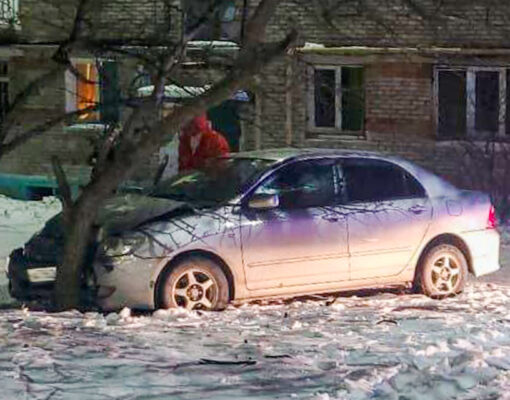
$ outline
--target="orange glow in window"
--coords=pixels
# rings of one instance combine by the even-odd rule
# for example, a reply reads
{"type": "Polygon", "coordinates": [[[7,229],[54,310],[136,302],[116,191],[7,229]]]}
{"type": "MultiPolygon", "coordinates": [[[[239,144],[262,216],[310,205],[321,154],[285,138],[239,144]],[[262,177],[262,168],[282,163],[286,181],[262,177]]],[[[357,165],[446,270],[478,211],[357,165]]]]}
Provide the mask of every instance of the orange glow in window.
{"type": "MultiPolygon", "coordinates": [[[[92,63],[79,63],[74,65],[81,76],[87,80],[79,79],[77,77],[77,83],[76,87],[77,91],[76,95],[77,103],[77,110],[82,110],[96,106],[99,100],[98,80],[97,79],[98,74],[96,66],[92,63]]],[[[85,120],[97,119],[97,112],[92,111],[81,115],[78,119],[85,120]]]]}

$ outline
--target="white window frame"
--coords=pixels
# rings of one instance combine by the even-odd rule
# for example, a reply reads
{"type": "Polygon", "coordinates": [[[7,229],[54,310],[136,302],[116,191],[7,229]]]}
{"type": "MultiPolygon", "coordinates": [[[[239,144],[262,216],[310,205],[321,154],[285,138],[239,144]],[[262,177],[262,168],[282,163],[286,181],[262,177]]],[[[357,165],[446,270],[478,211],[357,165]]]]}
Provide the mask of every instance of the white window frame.
{"type": "MultiPolygon", "coordinates": [[[[77,79],[74,73],[68,69],[65,72],[65,113],[71,113],[77,111],[77,79]]],[[[88,120],[80,121],[67,127],[72,129],[74,128],[81,129],[84,127],[102,130],[105,126],[103,122],[100,110],[96,110],[97,116],[97,120],[88,120]]],[[[73,58],[70,62],[74,65],[81,63],[91,63],[98,67],[98,63],[100,60],[96,58],[73,58]]],[[[98,101],[101,102],[101,91],[98,86],[99,93],[98,94],[98,101]]]]}
{"type": "MultiPolygon", "coordinates": [[[[77,111],[77,79],[74,73],[68,69],[65,72],[65,107],[66,113],[71,113],[77,111]]],[[[74,58],[70,61],[74,67],[77,64],[87,63],[94,64],[97,69],[98,64],[98,60],[93,58],[74,58]]],[[[101,101],[100,96],[101,92],[98,86],[98,95],[99,101],[101,101]]]]}
{"type": "Polygon", "coordinates": [[[0,26],[5,25],[11,25],[11,21],[14,21],[14,24],[17,25],[19,24],[19,0],[0,0],[0,10],[2,13],[0,16],[0,26]],[[3,13],[3,8],[6,4],[11,6],[11,14],[3,13]]]}
{"type": "Polygon", "coordinates": [[[308,129],[310,132],[323,133],[329,133],[360,134],[364,131],[364,127],[358,131],[347,131],[342,128],[342,68],[364,68],[363,65],[356,64],[334,65],[322,65],[319,64],[308,67],[308,94],[307,98],[308,110],[308,129]],[[335,108],[336,112],[335,119],[335,127],[319,127],[315,125],[315,70],[331,70],[335,71],[335,108]]]}
{"type": "Polygon", "coordinates": [[[497,66],[491,67],[465,66],[437,66],[434,70],[434,97],[435,119],[437,130],[437,134],[439,137],[439,71],[461,71],[466,73],[466,137],[471,138],[477,138],[484,139],[485,137],[494,135],[494,132],[482,131],[476,130],[475,126],[476,106],[476,73],[480,71],[499,72],[499,102],[498,131],[496,134],[497,137],[507,137],[506,132],[506,92],[508,83],[506,78],[507,72],[510,68],[497,66]]]}

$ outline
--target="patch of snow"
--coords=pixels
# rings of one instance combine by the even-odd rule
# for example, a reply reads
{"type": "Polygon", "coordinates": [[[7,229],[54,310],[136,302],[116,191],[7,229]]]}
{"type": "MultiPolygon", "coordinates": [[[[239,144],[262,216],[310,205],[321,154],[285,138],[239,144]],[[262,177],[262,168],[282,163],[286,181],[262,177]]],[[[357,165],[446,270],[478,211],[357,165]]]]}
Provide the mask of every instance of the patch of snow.
{"type": "Polygon", "coordinates": [[[461,296],[438,301],[419,295],[381,293],[368,297],[339,297],[332,303],[330,298],[319,300],[298,299],[291,303],[272,301],[227,308],[223,313],[180,310],[160,310],[151,314],[137,314],[126,308],[117,313],[108,314],[71,312],[51,314],[26,310],[0,311],[0,333],[2,352],[0,359],[0,381],[6,398],[46,398],[55,390],[54,398],[96,399],[145,396],[154,398],[219,399],[361,399],[372,398],[395,399],[460,399],[502,397],[510,388],[510,288],[472,281],[461,296]]]}
{"type": "MultiPolygon", "coordinates": [[[[487,276],[492,282],[472,281],[461,296],[438,301],[419,295],[400,295],[385,292],[368,297],[330,297],[319,300],[298,299],[292,302],[266,301],[229,307],[222,313],[208,313],[181,309],[159,310],[150,315],[133,313],[129,308],[111,314],[69,312],[53,314],[31,311],[27,309],[0,311],[0,383],[3,397],[11,399],[37,398],[74,399],[133,398],[139,397],[202,399],[278,399],[282,398],[326,400],[380,398],[439,399],[505,398],[510,391],[510,286],[499,286],[493,276],[487,276]]],[[[14,248],[20,246],[52,216],[60,210],[60,203],[53,198],[38,202],[24,202],[0,196],[0,253],[4,258],[14,248]]],[[[510,284],[510,229],[504,229],[502,237],[502,260],[501,281],[510,284]]]]}
{"type": "Polygon", "coordinates": [[[324,48],[326,47],[324,46],[326,45],[317,43],[309,42],[305,42],[304,47],[306,49],[324,48]]]}
{"type": "Polygon", "coordinates": [[[37,231],[42,228],[46,221],[61,210],[61,204],[56,197],[46,197],[40,201],[23,201],[0,195],[0,236],[2,239],[0,242],[0,266],[2,266],[6,258],[13,249],[21,246],[37,231]]]}

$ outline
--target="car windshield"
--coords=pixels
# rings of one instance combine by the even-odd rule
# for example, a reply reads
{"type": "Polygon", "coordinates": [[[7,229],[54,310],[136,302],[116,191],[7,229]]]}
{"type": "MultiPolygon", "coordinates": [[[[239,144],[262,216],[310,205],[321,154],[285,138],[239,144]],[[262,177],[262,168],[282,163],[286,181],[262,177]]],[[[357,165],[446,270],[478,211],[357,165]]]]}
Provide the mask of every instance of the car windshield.
{"type": "Polygon", "coordinates": [[[159,183],[152,192],[152,196],[199,203],[206,204],[216,204],[226,202],[241,194],[245,188],[256,180],[274,161],[262,159],[244,158],[220,158],[208,161],[203,168],[196,170],[192,170],[181,173],[172,178],[159,183]]]}

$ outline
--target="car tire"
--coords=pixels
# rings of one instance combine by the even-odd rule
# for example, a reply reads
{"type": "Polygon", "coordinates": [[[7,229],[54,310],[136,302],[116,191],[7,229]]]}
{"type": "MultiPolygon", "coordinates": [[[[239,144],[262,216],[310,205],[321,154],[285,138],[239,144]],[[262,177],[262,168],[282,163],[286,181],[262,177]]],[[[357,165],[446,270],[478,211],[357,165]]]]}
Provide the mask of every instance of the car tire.
{"type": "Polygon", "coordinates": [[[185,308],[189,310],[221,310],[225,308],[229,301],[229,285],[226,277],[223,271],[219,265],[210,259],[203,257],[193,256],[180,261],[176,266],[168,271],[161,282],[160,291],[160,308],[185,308]]]}
{"type": "Polygon", "coordinates": [[[468,267],[466,258],[460,249],[450,244],[442,244],[429,249],[423,257],[416,275],[415,286],[418,291],[432,298],[445,298],[460,293],[464,288],[468,275],[468,267]]]}

